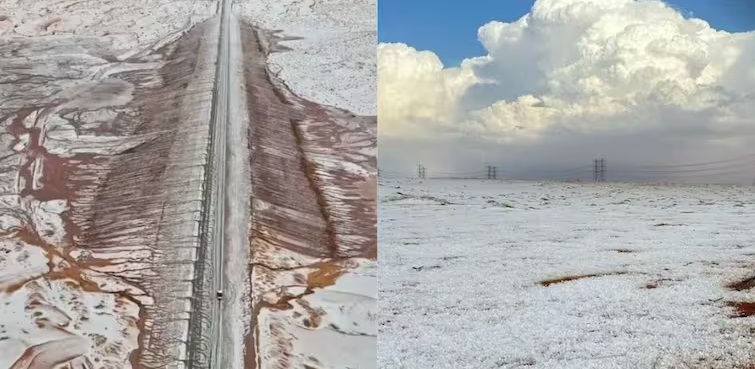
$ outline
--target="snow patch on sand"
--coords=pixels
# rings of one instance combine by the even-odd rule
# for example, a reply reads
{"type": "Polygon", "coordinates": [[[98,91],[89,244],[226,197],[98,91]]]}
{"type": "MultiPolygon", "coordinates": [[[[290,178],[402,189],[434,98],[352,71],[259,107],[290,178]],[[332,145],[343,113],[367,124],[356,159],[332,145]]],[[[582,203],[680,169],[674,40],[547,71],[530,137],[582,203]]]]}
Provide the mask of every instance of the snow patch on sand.
{"type": "Polygon", "coordinates": [[[292,50],[274,53],[268,57],[270,68],[298,95],[316,102],[349,110],[359,115],[376,115],[376,82],[377,12],[375,0],[315,0],[311,2],[292,0],[236,0],[235,5],[241,14],[262,28],[273,30],[282,30],[283,36],[293,38],[281,43],[292,50]]]}
{"type": "Polygon", "coordinates": [[[134,53],[134,49],[151,48],[170,41],[183,31],[215,14],[218,3],[211,1],[160,0],[131,0],[127,2],[119,2],[99,0],[52,0],[38,1],[16,0],[0,0],[0,21],[0,37],[44,37],[54,35],[74,35],[78,37],[94,36],[109,40],[116,54],[126,53],[124,57],[134,53]]]}
{"type": "Polygon", "coordinates": [[[302,278],[303,274],[320,273],[322,266],[279,273],[289,275],[283,278],[279,275],[275,285],[284,286],[285,292],[278,291],[277,298],[297,296],[289,301],[291,308],[286,310],[262,309],[258,315],[259,343],[260,355],[268,360],[262,360],[263,367],[277,367],[283,353],[288,359],[290,366],[296,368],[309,366],[318,367],[361,368],[367,369],[375,368],[376,359],[377,325],[377,292],[376,288],[377,262],[369,259],[356,258],[345,262],[343,273],[336,279],[334,284],[321,288],[316,288],[310,293],[305,292],[306,283],[302,278]]]}

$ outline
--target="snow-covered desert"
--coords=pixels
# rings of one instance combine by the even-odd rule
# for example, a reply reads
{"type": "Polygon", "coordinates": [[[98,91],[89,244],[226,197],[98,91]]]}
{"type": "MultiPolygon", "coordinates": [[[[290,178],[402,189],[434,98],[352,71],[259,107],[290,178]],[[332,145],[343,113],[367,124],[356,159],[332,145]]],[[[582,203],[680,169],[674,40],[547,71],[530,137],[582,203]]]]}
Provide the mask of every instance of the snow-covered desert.
{"type": "Polygon", "coordinates": [[[224,368],[374,367],[376,332],[376,224],[375,1],[300,1],[70,0],[0,0],[0,369],[95,368],[207,368],[210,358],[224,368]],[[217,100],[229,94],[227,137],[214,134],[217,100]],[[210,250],[208,228],[219,217],[225,253],[210,250]],[[211,165],[214,147],[228,148],[225,177],[211,165]],[[217,88],[219,65],[227,65],[232,87],[217,88]],[[220,202],[211,200],[215,183],[226,183],[227,196],[220,202]],[[221,58],[220,44],[230,45],[227,59],[221,58]],[[221,7],[231,14],[227,23],[219,19],[221,7]]]}
{"type": "Polygon", "coordinates": [[[755,290],[755,188],[746,186],[684,185],[572,182],[530,182],[491,180],[450,180],[382,179],[379,186],[380,290],[378,368],[393,368],[751,368],[755,361],[755,290]]]}

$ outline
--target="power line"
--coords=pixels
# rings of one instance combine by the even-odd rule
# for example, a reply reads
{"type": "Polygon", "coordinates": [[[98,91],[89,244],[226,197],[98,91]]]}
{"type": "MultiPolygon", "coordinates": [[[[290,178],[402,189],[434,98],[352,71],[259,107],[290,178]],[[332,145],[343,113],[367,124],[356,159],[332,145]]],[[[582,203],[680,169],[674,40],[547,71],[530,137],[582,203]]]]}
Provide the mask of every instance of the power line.
{"type": "MultiPolygon", "coordinates": [[[[666,174],[702,173],[713,172],[723,170],[729,170],[734,169],[745,170],[749,167],[733,166],[727,166],[729,167],[709,168],[705,169],[683,170],[670,170],[664,171],[640,170],[632,169],[620,168],[615,171],[619,172],[639,175],[666,174]]],[[[751,166],[748,168],[752,168],[751,166]]]]}
{"type": "MultiPolygon", "coordinates": [[[[719,176],[746,175],[752,177],[755,173],[755,153],[731,158],[706,162],[663,164],[640,164],[636,165],[628,164],[612,165],[612,178],[629,179],[649,179],[655,180],[670,179],[701,179],[719,176]]],[[[545,168],[539,169],[529,168],[525,171],[519,170],[524,176],[516,176],[517,171],[505,171],[505,178],[512,179],[589,179],[591,173],[593,181],[600,182],[607,181],[607,160],[603,157],[594,158],[592,165],[571,166],[566,168],[545,168]]],[[[419,164],[417,168],[417,177],[423,179],[427,178],[440,179],[498,179],[501,175],[497,165],[486,165],[485,170],[449,171],[433,171],[429,177],[425,165],[419,164]]],[[[380,169],[379,177],[410,177],[411,175],[395,171],[387,171],[380,169]]]]}
{"type": "Polygon", "coordinates": [[[705,166],[738,162],[745,160],[755,160],[755,154],[749,154],[732,158],[714,161],[694,163],[668,164],[643,164],[633,165],[634,167],[643,168],[667,168],[686,167],[705,166]]]}

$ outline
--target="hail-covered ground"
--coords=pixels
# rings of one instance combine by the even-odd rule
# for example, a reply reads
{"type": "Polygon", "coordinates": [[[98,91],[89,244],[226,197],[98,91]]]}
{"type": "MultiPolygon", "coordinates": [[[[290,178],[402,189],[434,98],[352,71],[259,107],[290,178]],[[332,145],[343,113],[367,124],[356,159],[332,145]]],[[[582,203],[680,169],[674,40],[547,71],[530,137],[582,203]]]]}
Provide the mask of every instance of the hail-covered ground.
{"type": "Polygon", "coordinates": [[[380,303],[378,358],[380,368],[746,368],[755,363],[753,347],[755,335],[755,292],[755,229],[755,190],[751,187],[574,183],[459,180],[382,180],[379,187],[380,303]]]}
{"type": "Polygon", "coordinates": [[[377,38],[377,0],[314,0],[310,1],[290,0],[236,0],[240,14],[247,17],[258,27],[279,32],[286,40],[282,45],[290,49],[285,52],[275,53],[269,57],[269,66],[293,92],[302,97],[323,104],[348,110],[359,115],[376,115],[377,78],[376,52],[377,38]]]}

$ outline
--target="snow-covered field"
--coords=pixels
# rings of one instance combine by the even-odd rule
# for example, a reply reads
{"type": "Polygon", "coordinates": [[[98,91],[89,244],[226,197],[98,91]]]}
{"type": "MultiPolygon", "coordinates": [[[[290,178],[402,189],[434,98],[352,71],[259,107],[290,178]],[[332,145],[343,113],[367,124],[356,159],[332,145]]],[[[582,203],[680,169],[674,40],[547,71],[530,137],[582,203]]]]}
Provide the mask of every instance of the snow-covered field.
{"type": "Polygon", "coordinates": [[[753,291],[755,271],[755,189],[748,187],[706,186],[658,186],[654,185],[456,180],[381,180],[379,212],[380,261],[380,310],[378,356],[380,368],[746,368],[755,363],[755,316],[753,291]]]}
{"type": "Polygon", "coordinates": [[[157,49],[163,44],[173,40],[190,27],[214,15],[217,8],[216,1],[157,0],[135,0],[123,1],[101,0],[47,0],[39,1],[17,0],[0,0],[0,38],[46,38],[63,35],[80,38],[97,37],[110,45],[112,53],[122,59],[147,49],[157,49]]]}
{"type": "Polygon", "coordinates": [[[239,12],[257,26],[269,30],[281,30],[281,36],[291,38],[282,44],[292,50],[271,54],[268,59],[271,69],[299,96],[324,104],[348,110],[360,115],[376,115],[376,79],[377,13],[376,0],[234,0],[239,12]]]}

